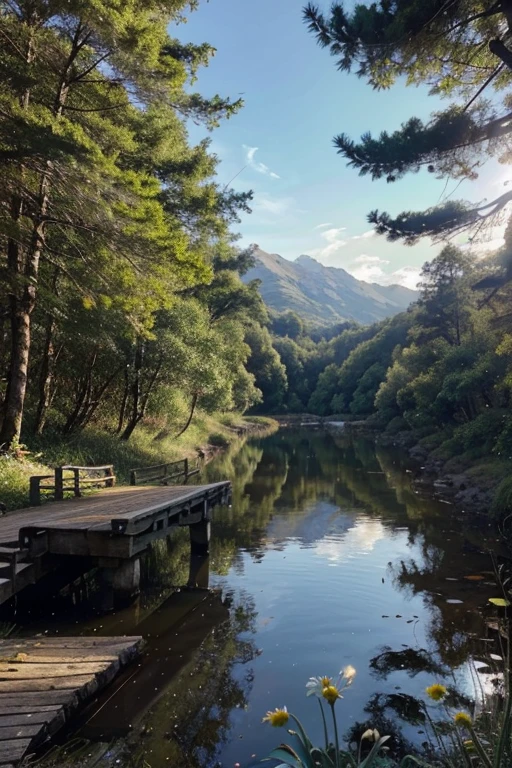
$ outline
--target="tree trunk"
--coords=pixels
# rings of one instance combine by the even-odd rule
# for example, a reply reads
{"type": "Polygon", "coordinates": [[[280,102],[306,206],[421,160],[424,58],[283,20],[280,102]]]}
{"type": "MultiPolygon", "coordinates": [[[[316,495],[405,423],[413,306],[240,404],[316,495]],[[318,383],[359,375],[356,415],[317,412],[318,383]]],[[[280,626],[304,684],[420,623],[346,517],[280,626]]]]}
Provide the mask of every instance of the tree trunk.
{"type": "MultiPolygon", "coordinates": [[[[40,179],[38,196],[35,201],[37,213],[34,215],[31,239],[24,253],[17,242],[13,239],[8,241],[8,271],[12,282],[11,307],[11,355],[9,367],[7,392],[3,406],[3,418],[0,433],[0,446],[7,448],[19,441],[20,437],[26,391],[31,339],[31,316],[36,302],[39,268],[45,242],[45,220],[48,212],[49,198],[53,168],[52,163],[48,161],[40,179]],[[21,297],[15,293],[21,276],[25,283],[21,297]]],[[[72,42],[72,49],[63,68],[54,103],[54,115],[56,119],[60,118],[69,90],[68,76],[70,69],[85,41],[79,42],[82,27],[80,22],[72,42]]],[[[11,217],[16,224],[23,212],[23,203],[21,199],[13,198],[11,209],[11,217]]],[[[32,37],[27,48],[26,60],[29,64],[35,55],[32,37]]],[[[30,100],[30,92],[27,88],[20,98],[21,107],[27,108],[30,100]]],[[[32,14],[31,23],[35,25],[38,19],[32,14]]]]}
{"type": "MultiPolygon", "coordinates": [[[[54,344],[54,336],[56,325],[55,318],[49,313],[46,319],[46,323],[45,340],[39,382],[39,400],[36,415],[34,428],[35,434],[42,434],[53,395],[53,385],[57,356],[54,344]]],[[[55,269],[52,282],[53,293],[57,296],[57,285],[59,270],[55,269]]]]}
{"type": "Polygon", "coordinates": [[[192,400],[190,413],[187,421],[185,425],[181,431],[176,435],[175,435],[173,439],[176,439],[186,432],[190,425],[194,414],[199,394],[200,393],[194,393],[192,400]]]}
{"type": "Polygon", "coordinates": [[[132,400],[131,411],[131,415],[125,428],[121,435],[120,439],[125,441],[129,439],[139,421],[139,405],[141,393],[141,384],[140,379],[144,356],[144,347],[141,341],[138,340],[136,344],[134,359],[133,378],[131,388],[132,400]]]}
{"type": "Polygon", "coordinates": [[[146,411],[149,398],[157,381],[162,365],[162,359],[159,360],[148,383],[144,395],[142,391],[141,374],[144,355],[144,348],[142,344],[137,347],[135,356],[134,377],[132,388],[133,395],[132,414],[128,423],[120,438],[125,441],[129,439],[138,423],[144,418],[146,411]]]}
{"type": "Polygon", "coordinates": [[[82,429],[90,423],[99,406],[103,401],[106,394],[109,388],[120,372],[121,368],[117,368],[92,394],[87,404],[79,418],[75,428],[82,429]]]}
{"type": "Polygon", "coordinates": [[[125,366],[124,373],[124,389],[119,413],[118,426],[115,434],[120,434],[123,428],[125,419],[130,387],[129,384],[129,370],[128,366],[125,366]]]}

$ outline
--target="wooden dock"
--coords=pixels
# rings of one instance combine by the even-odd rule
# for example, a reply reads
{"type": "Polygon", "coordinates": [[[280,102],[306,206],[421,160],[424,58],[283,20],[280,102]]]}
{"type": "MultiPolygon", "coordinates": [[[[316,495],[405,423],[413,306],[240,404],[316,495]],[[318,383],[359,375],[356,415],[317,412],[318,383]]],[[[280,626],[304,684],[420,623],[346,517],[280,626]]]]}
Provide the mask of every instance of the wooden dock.
{"type": "Polygon", "coordinates": [[[100,567],[108,573],[114,590],[128,594],[138,589],[139,557],[153,540],[164,537],[176,526],[189,526],[193,553],[206,554],[208,549],[212,511],[215,506],[229,502],[231,484],[226,481],[207,485],[187,486],[139,486],[107,488],[89,496],[54,502],[13,512],[0,518],[0,604],[33,583],[71,557],[85,558],[89,567],[100,567]]]}
{"type": "Polygon", "coordinates": [[[41,746],[62,727],[66,724],[73,713],[113,680],[119,671],[139,655],[143,642],[141,637],[38,637],[30,639],[8,639],[0,641],[0,767],[13,768],[27,754],[41,746]]]}

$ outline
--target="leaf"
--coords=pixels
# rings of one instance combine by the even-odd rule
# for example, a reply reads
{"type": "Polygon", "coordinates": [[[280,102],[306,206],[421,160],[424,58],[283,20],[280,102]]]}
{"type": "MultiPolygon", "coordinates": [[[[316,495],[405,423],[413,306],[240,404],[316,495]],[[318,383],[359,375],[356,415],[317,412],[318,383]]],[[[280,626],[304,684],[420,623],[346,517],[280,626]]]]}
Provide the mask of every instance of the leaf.
{"type": "Polygon", "coordinates": [[[466,580],[475,581],[480,581],[485,580],[485,576],[481,575],[466,575],[468,576],[464,576],[465,581],[466,580]]]}
{"type": "Polygon", "coordinates": [[[489,602],[499,607],[506,607],[510,606],[510,602],[507,600],[503,598],[489,598],[489,602]]]}
{"type": "Polygon", "coordinates": [[[371,768],[377,758],[382,747],[391,737],[389,736],[381,736],[378,740],[374,745],[371,751],[367,757],[360,764],[359,768],[371,768]]]}
{"type": "Polygon", "coordinates": [[[287,745],[283,745],[278,748],[273,750],[269,755],[269,757],[279,760],[284,760],[286,766],[290,766],[293,768],[303,768],[302,764],[300,760],[296,754],[287,745]]]}
{"type": "Polygon", "coordinates": [[[319,765],[323,768],[334,768],[334,764],[330,757],[324,750],[317,748],[313,748],[311,751],[311,756],[315,764],[315,765],[319,765]]]}

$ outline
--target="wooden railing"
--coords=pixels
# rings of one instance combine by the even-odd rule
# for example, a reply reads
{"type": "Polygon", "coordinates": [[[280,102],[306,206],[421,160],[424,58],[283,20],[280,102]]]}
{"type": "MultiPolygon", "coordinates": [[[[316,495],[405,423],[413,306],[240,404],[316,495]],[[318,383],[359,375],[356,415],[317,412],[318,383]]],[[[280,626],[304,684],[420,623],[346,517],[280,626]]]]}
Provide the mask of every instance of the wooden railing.
{"type": "Polygon", "coordinates": [[[200,470],[198,466],[191,468],[189,460],[186,458],[182,460],[140,468],[134,469],[130,471],[130,484],[133,486],[139,484],[147,484],[158,483],[162,485],[167,485],[171,481],[182,477],[186,480],[191,476],[197,474],[200,470]]]}
{"type": "Polygon", "coordinates": [[[63,500],[65,492],[73,492],[75,497],[81,497],[84,486],[89,487],[94,486],[113,487],[116,479],[113,465],[83,467],[83,466],[67,465],[55,468],[54,475],[47,475],[31,476],[30,481],[30,505],[35,506],[41,505],[41,493],[53,491],[54,500],[63,500]],[[44,482],[53,479],[53,483],[44,482]]]}

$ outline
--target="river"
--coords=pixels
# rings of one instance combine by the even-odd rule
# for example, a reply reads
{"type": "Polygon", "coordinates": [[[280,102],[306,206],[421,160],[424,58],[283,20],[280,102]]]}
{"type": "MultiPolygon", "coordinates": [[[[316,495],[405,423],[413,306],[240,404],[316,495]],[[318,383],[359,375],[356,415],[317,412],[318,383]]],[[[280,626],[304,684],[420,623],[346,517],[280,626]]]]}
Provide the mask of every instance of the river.
{"type": "Polygon", "coordinates": [[[214,591],[202,592],[173,589],[188,582],[190,568],[186,531],[155,546],[143,564],[143,591],[137,603],[110,616],[99,616],[94,609],[95,583],[82,581],[53,599],[51,616],[20,607],[17,620],[22,632],[143,634],[148,640],[147,656],[141,668],[128,674],[84,716],[79,733],[95,742],[86,752],[100,757],[96,765],[137,765],[126,760],[143,755],[151,768],[256,766],[284,736],[260,721],[267,710],[285,705],[301,718],[314,742],[321,742],[322,728],[316,702],[305,697],[305,684],[312,675],[334,675],[348,663],[358,670],[352,686],[337,705],[345,739],[369,724],[393,735],[393,750],[398,753],[426,740],[422,711],[418,705],[427,685],[444,679],[461,697],[473,698],[475,685],[486,684],[486,675],[475,672],[479,657],[492,639],[489,627],[495,610],[487,599],[497,594],[489,551],[497,546],[493,535],[467,529],[454,516],[451,506],[416,492],[406,460],[365,440],[355,440],[318,430],[282,429],[270,437],[251,440],[216,458],[197,481],[233,480],[233,507],[215,510],[210,561],[192,563],[193,581],[214,591]]]}

